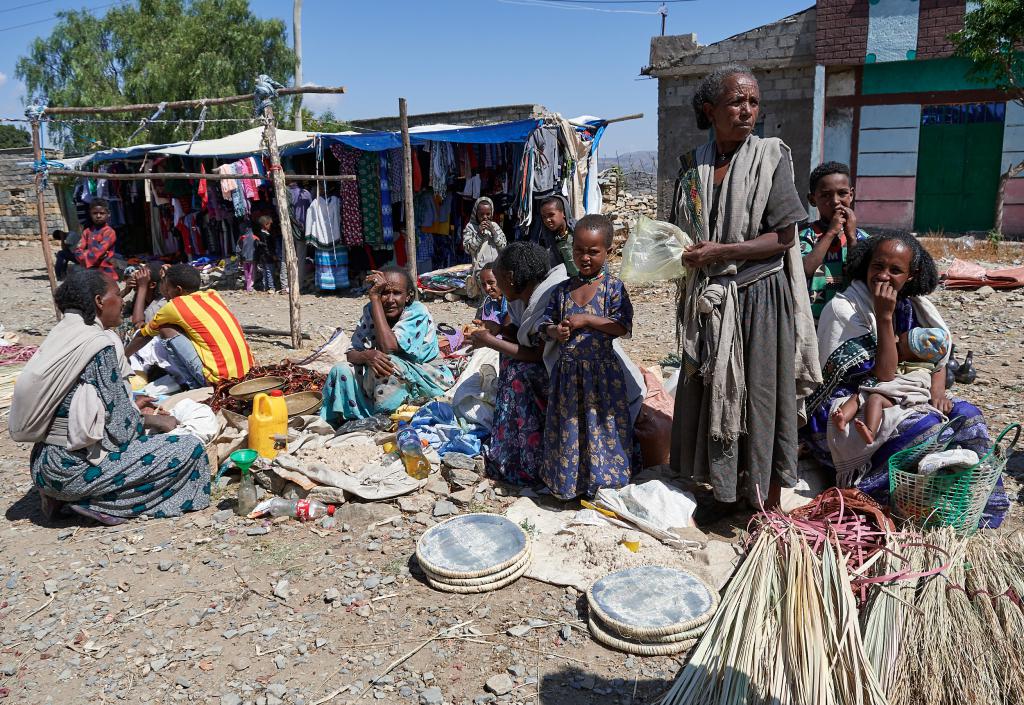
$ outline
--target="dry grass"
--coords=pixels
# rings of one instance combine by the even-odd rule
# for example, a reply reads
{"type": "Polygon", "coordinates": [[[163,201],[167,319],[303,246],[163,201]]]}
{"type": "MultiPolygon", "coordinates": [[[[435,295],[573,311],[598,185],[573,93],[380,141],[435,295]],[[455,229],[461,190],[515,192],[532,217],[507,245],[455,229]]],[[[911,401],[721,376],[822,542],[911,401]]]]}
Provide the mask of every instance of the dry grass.
{"type": "Polygon", "coordinates": [[[940,234],[929,233],[920,237],[919,240],[925,248],[936,260],[958,258],[966,260],[992,262],[1010,265],[1024,255],[1024,244],[1012,242],[993,242],[981,237],[976,237],[973,248],[968,248],[955,239],[944,237],[940,234]]]}

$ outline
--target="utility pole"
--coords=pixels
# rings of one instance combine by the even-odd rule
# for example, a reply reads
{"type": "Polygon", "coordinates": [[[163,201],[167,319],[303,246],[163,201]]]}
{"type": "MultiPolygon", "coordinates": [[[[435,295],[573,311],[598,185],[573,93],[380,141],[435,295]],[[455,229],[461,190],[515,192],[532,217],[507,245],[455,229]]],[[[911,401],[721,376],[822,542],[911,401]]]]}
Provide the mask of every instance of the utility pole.
{"type": "Polygon", "coordinates": [[[668,8],[666,4],[662,3],[659,8],[658,12],[661,16],[661,36],[665,35],[666,24],[666,20],[668,12],[668,8]]]}
{"type": "MultiPolygon", "coordinates": [[[[293,45],[295,57],[294,83],[296,88],[301,88],[302,84],[302,53],[301,30],[301,22],[302,0],[293,0],[293,45]]],[[[294,125],[296,131],[303,131],[302,101],[303,95],[298,93],[295,99],[294,114],[294,125]]]]}

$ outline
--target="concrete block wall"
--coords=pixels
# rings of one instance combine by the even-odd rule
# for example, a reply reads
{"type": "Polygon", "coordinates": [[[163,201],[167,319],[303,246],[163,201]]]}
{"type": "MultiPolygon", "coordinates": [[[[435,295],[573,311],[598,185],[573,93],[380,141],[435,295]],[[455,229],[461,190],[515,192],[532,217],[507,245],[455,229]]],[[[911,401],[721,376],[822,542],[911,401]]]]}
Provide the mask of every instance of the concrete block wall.
{"type": "MultiPolygon", "coordinates": [[[[22,165],[18,162],[32,162],[31,150],[6,150],[0,154],[0,240],[36,239],[39,235],[34,176],[29,165],[22,165]]],[[[50,187],[45,194],[45,200],[48,232],[58,228],[67,230],[66,224],[60,210],[54,191],[50,187]]],[[[47,154],[51,157],[59,159],[60,154],[47,154]]]]}
{"type": "MultiPolygon", "coordinates": [[[[542,104],[520,104],[501,106],[475,108],[460,110],[410,115],[408,119],[410,127],[434,124],[468,125],[472,126],[504,122],[508,122],[541,117],[547,110],[542,104]]],[[[348,121],[355,127],[366,130],[389,131],[396,131],[400,129],[400,119],[396,116],[374,118],[348,121]]]]}

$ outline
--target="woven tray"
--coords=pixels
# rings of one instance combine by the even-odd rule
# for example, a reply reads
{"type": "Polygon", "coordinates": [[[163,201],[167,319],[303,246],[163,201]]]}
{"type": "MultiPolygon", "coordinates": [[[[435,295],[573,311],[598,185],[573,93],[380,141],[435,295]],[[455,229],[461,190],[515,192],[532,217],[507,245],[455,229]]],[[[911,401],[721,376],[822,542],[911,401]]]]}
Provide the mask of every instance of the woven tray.
{"type": "Polygon", "coordinates": [[[460,578],[449,578],[437,575],[423,568],[424,575],[431,581],[452,586],[469,586],[484,585],[500,581],[518,571],[524,564],[528,565],[532,557],[532,551],[528,551],[522,560],[511,566],[494,574],[472,578],[458,579],[460,578]]]}
{"type": "Polygon", "coordinates": [[[683,641],[664,643],[644,643],[623,639],[610,634],[592,618],[587,621],[590,631],[595,640],[611,648],[627,653],[644,656],[654,656],[671,655],[685,652],[691,649],[697,642],[697,637],[683,641]]]}
{"type": "Polygon", "coordinates": [[[523,562],[519,568],[512,574],[498,581],[480,585],[454,585],[442,582],[435,581],[428,577],[427,581],[430,586],[441,591],[460,594],[468,594],[488,592],[502,588],[516,581],[525,573],[529,566],[530,561],[528,560],[523,562]]]}
{"type": "Polygon", "coordinates": [[[630,639],[648,640],[689,632],[706,623],[718,608],[719,595],[701,579],[686,571],[660,566],[642,566],[617,571],[598,580],[587,590],[588,604],[592,614],[616,633],[630,639]]]}
{"type": "Polygon", "coordinates": [[[455,579],[467,579],[493,575],[521,562],[529,550],[529,539],[523,529],[502,515],[482,513],[473,513],[454,517],[428,529],[417,542],[416,557],[424,571],[440,578],[455,579]]]}

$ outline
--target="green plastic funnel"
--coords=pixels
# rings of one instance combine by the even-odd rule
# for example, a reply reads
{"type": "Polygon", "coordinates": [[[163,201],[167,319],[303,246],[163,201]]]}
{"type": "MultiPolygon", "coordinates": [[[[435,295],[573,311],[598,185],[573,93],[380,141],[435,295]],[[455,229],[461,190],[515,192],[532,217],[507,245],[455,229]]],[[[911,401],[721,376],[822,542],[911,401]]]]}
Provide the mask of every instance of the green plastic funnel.
{"type": "Polygon", "coordinates": [[[258,457],[257,451],[252,449],[238,450],[230,454],[229,458],[238,469],[243,473],[248,472],[251,466],[258,457]]]}

